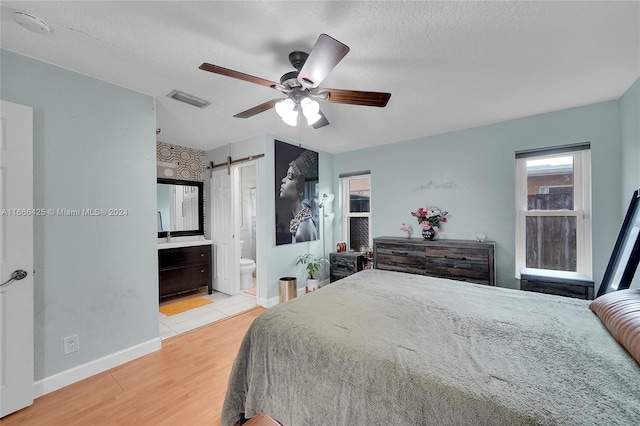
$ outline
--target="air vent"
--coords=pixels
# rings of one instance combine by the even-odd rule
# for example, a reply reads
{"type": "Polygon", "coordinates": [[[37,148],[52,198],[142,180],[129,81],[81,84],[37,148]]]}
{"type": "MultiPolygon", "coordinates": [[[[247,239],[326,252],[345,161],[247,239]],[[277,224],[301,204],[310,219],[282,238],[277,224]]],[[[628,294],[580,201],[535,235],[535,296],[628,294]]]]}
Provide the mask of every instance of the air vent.
{"type": "Polygon", "coordinates": [[[197,97],[178,90],[174,90],[167,95],[167,96],[171,98],[188,104],[200,108],[204,108],[211,104],[211,103],[207,101],[197,97]]]}

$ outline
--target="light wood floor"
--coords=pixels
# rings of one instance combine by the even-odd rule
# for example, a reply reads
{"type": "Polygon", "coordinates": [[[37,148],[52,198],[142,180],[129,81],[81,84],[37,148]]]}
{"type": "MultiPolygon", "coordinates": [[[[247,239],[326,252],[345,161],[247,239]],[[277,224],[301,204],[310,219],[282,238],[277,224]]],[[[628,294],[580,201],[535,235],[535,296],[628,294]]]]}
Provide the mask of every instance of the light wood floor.
{"type": "Polygon", "coordinates": [[[1,426],[18,425],[178,425],[220,425],[221,411],[231,367],[245,332],[256,317],[263,312],[264,308],[258,308],[164,341],[161,350],[38,398],[33,405],[0,420],[1,426]]]}

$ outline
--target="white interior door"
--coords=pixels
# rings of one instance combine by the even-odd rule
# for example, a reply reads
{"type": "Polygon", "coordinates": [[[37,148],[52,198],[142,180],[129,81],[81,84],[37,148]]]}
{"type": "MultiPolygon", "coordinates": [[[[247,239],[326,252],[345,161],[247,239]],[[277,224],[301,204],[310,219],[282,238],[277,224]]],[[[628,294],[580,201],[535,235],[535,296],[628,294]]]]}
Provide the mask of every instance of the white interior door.
{"type": "Polygon", "coordinates": [[[226,168],[212,172],[211,185],[211,225],[213,276],[213,286],[215,290],[228,294],[236,294],[240,291],[239,280],[239,266],[240,256],[236,244],[237,227],[235,217],[235,191],[232,190],[238,179],[233,177],[238,173],[236,168],[229,175],[226,168]]]}
{"type": "MultiPolygon", "coordinates": [[[[43,213],[33,209],[33,137],[32,108],[3,101],[0,106],[0,285],[0,418],[33,403],[34,371],[33,264],[33,215],[43,213]],[[11,280],[10,277],[17,271],[27,272],[26,278],[11,280]]],[[[16,279],[24,274],[16,273],[16,279]]]]}

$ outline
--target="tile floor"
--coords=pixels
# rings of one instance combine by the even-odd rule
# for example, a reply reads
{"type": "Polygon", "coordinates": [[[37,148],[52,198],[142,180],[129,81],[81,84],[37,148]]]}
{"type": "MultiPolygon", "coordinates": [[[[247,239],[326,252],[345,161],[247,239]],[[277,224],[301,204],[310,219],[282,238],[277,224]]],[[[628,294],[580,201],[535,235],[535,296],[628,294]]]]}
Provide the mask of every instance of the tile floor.
{"type": "Polygon", "coordinates": [[[176,302],[185,299],[198,296],[209,299],[214,301],[214,303],[199,307],[185,312],[170,316],[164,314],[159,312],[160,339],[163,340],[211,323],[221,320],[228,317],[251,309],[257,306],[256,297],[242,292],[236,295],[231,296],[215,291],[210,296],[204,288],[203,290],[193,292],[181,297],[171,298],[159,304],[161,305],[176,302]]]}

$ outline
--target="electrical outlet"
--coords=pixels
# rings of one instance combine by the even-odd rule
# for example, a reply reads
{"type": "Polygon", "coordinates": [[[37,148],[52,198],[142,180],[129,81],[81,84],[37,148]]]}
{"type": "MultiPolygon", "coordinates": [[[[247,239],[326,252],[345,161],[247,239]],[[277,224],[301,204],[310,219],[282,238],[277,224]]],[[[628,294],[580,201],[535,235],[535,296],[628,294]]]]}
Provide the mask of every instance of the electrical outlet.
{"type": "Polygon", "coordinates": [[[79,339],[78,335],[72,335],[74,336],[69,336],[64,338],[63,341],[63,345],[64,355],[71,354],[69,353],[77,352],[79,349],[79,339]]]}

